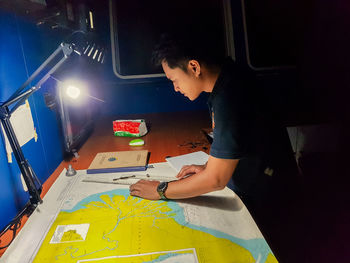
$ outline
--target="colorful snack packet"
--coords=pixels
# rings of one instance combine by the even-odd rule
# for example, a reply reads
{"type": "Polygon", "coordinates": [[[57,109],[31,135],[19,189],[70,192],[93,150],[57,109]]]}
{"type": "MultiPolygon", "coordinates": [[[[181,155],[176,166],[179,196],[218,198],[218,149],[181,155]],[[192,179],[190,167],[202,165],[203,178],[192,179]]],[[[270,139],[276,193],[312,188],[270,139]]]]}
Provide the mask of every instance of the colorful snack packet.
{"type": "Polygon", "coordinates": [[[147,129],[146,125],[145,120],[141,119],[139,120],[117,120],[113,121],[113,128],[114,134],[115,136],[130,137],[140,137],[146,134],[147,133],[147,129]]]}

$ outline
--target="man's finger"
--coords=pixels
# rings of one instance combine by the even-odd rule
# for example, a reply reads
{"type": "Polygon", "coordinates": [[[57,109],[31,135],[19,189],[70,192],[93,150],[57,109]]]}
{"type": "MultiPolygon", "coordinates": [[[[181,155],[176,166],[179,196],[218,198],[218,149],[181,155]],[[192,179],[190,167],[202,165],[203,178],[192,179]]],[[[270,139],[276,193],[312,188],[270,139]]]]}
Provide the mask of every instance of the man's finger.
{"type": "Polygon", "coordinates": [[[130,195],[135,196],[139,196],[140,194],[141,193],[137,190],[132,190],[131,192],[130,190],[130,195]]]}
{"type": "Polygon", "coordinates": [[[182,167],[179,173],[180,173],[189,168],[189,165],[186,165],[182,166],[182,167]]]}
{"type": "Polygon", "coordinates": [[[130,191],[130,192],[138,189],[139,188],[138,185],[139,187],[138,181],[137,183],[130,185],[129,189],[130,191]]]}
{"type": "Polygon", "coordinates": [[[185,173],[181,174],[178,174],[176,177],[179,179],[181,179],[187,176],[188,174],[189,173],[185,173]]]}
{"type": "Polygon", "coordinates": [[[180,178],[186,175],[186,171],[191,167],[188,165],[183,166],[182,168],[176,177],[179,178],[180,178]]]}
{"type": "Polygon", "coordinates": [[[196,172],[196,167],[192,166],[190,166],[188,167],[182,171],[180,171],[180,172],[176,177],[181,179],[182,178],[188,175],[193,174],[196,172]]]}

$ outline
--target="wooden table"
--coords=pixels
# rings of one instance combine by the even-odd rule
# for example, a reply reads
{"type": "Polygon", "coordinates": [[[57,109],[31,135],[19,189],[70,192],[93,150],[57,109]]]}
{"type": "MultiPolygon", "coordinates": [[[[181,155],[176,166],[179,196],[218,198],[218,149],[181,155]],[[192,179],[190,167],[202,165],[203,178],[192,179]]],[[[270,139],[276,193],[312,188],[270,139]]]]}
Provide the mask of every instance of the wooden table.
{"type": "Polygon", "coordinates": [[[212,125],[208,111],[195,111],[193,112],[159,113],[116,116],[105,117],[96,122],[94,131],[90,137],[78,152],[79,158],[75,158],[70,161],[74,169],[87,169],[97,153],[102,152],[108,152],[132,150],[147,150],[151,153],[149,163],[164,162],[166,156],[175,156],[198,151],[202,151],[209,153],[210,145],[203,132],[202,129],[207,129],[212,125]],[[141,138],[146,142],[144,146],[133,147],[129,146],[129,142],[134,138],[124,137],[116,137],[113,133],[113,126],[112,122],[117,119],[145,119],[148,130],[148,133],[141,138]]]}

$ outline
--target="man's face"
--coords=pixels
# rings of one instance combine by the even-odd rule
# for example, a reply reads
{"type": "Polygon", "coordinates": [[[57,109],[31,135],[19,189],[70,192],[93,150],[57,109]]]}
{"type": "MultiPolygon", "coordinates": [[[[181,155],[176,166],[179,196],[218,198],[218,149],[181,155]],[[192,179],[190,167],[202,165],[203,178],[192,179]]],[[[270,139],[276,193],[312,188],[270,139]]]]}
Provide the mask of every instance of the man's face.
{"type": "Polygon", "coordinates": [[[162,66],[167,78],[172,81],[174,86],[174,90],[181,93],[192,101],[196,99],[200,94],[202,92],[201,85],[202,84],[198,76],[199,76],[198,71],[194,70],[193,66],[190,65],[190,61],[189,63],[187,72],[185,72],[181,69],[177,67],[173,69],[169,67],[166,61],[163,61],[162,66]]]}

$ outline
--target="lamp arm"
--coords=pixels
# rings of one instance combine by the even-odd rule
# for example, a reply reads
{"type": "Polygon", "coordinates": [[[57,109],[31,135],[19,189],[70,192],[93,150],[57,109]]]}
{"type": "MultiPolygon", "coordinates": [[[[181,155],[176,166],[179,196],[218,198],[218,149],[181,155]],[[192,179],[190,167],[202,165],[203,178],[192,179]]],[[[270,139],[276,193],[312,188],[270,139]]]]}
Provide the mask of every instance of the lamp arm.
{"type": "Polygon", "coordinates": [[[17,101],[17,104],[11,109],[10,114],[11,114],[21,105],[22,105],[25,100],[35,92],[41,88],[41,86],[51,75],[52,74],[66,61],[68,57],[64,56],[55,66],[40,79],[36,85],[24,92],[19,95],[15,98],[10,101],[4,103],[4,105],[10,105],[17,101]]]}
{"type": "Polygon", "coordinates": [[[14,94],[12,94],[10,98],[3,104],[5,104],[10,101],[11,101],[15,98],[32,82],[43,70],[60,52],[63,52],[64,57],[66,57],[70,56],[73,50],[72,44],[62,43],[61,43],[55,51],[43,62],[27,80],[16,90],[14,94]]]}
{"type": "MultiPolygon", "coordinates": [[[[33,87],[24,92],[19,95],[11,100],[9,100],[5,102],[1,105],[2,109],[4,107],[8,107],[18,101],[22,102],[27,98],[33,93],[35,92],[36,87],[33,87]]],[[[14,112],[15,108],[14,110],[11,110],[11,114],[10,115],[14,112]]],[[[17,106],[16,108],[18,108],[17,106]]]]}
{"type": "Polygon", "coordinates": [[[72,44],[61,43],[59,46],[20,87],[9,99],[0,105],[0,120],[8,139],[18,165],[28,190],[29,196],[29,201],[32,208],[35,208],[38,204],[43,202],[40,196],[42,186],[35,173],[30,165],[28,160],[25,158],[22,150],[17,138],[10,120],[12,114],[24,101],[26,99],[35,92],[40,89],[41,85],[61,66],[72,53],[74,51],[74,45],[72,44]],[[52,62],[60,52],[63,52],[63,57],[39,80],[36,85],[29,89],[24,91],[27,86],[46,68],[48,64],[52,62]],[[16,104],[10,111],[9,106],[16,102],[16,104]],[[38,185],[38,189],[35,183],[35,181],[38,185]]]}

